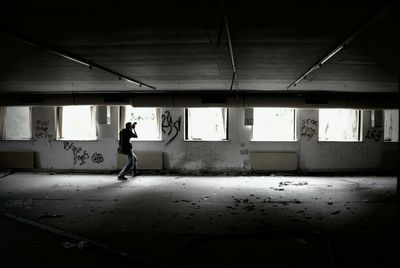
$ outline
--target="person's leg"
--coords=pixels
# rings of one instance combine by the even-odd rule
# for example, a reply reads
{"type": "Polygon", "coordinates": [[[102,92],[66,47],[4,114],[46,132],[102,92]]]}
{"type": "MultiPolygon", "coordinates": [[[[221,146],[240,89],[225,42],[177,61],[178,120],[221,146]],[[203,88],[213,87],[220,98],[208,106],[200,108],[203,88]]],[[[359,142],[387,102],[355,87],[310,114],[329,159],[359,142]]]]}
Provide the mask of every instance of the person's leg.
{"type": "Polygon", "coordinates": [[[133,164],[133,157],[132,153],[128,154],[127,155],[128,161],[127,163],[118,175],[119,178],[123,178],[126,172],[131,169],[131,168],[133,164]]]}
{"type": "Polygon", "coordinates": [[[137,163],[137,157],[132,151],[133,159],[133,163],[132,176],[136,176],[138,172],[137,163]]]}

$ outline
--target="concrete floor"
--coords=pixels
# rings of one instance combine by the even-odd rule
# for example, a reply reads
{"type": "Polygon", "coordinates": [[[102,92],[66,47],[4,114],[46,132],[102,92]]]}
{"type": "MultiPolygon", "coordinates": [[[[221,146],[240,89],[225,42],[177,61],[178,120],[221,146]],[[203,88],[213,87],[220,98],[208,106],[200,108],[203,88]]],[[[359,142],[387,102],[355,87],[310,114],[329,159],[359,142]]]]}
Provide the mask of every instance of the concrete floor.
{"type": "MultiPolygon", "coordinates": [[[[148,262],[148,266],[169,267],[381,267],[397,267],[399,248],[395,240],[396,230],[395,213],[396,177],[305,177],[271,176],[237,177],[141,176],[125,181],[117,181],[115,176],[105,175],[60,175],[17,173],[0,179],[0,208],[3,214],[13,215],[49,226],[99,242],[117,250],[122,250],[134,258],[148,262]]],[[[6,235],[14,236],[12,230],[6,235]]]]}

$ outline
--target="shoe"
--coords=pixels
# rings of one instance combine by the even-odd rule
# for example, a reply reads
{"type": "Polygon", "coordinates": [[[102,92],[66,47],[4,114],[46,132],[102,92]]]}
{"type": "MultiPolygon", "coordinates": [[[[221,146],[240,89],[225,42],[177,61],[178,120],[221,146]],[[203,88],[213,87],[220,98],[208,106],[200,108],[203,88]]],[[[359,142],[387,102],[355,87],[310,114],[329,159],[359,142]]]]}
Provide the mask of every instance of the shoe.
{"type": "Polygon", "coordinates": [[[124,176],[118,176],[118,178],[116,179],[121,180],[126,180],[128,179],[124,176]]]}
{"type": "Polygon", "coordinates": [[[133,172],[132,175],[132,177],[138,176],[140,174],[137,172],[133,172]]]}

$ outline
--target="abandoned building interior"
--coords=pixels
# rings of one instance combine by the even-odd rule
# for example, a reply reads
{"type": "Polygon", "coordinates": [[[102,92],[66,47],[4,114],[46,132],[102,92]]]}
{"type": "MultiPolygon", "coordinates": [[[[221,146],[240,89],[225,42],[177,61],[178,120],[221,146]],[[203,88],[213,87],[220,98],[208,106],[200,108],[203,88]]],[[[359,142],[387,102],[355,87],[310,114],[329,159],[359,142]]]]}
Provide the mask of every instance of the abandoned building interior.
{"type": "Polygon", "coordinates": [[[123,267],[397,267],[399,260],[399,165],[400,27],[399,4],[397,0],[225,0],[71,1],[20,0],[2,2],[0,10],[0,153],[1,267],[107,267],[111,265],[123,267]],[[138,175],[126,174],[127,180],[118,180],[117,176],[128,160],[125,154],[118,153],[119,134],[127,122],[136,122],[135,129],[138,137],[131,140],[138,167],[138,175]]]}

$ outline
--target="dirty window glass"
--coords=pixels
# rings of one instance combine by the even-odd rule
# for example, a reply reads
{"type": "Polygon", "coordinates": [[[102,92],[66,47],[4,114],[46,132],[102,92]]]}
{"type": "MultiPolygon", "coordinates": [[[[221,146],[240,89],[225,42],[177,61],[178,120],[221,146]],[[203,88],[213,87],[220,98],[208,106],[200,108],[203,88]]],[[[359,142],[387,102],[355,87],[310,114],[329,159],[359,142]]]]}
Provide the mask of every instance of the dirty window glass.
{"type": "Polygon", "coordinates": [[[69,140],[96,140],[97,136],[96,134],[95,113],[95,106],[66,106],[62,107],[61,132],[60,139],[69,140]]]}
{"type": "Polygon", "coordinates": [[[319,141],[338,141],[342,142],[361,141],[361,111],[352,109],[319,109],[319,141]]]}
{"type": "Polygon", "coordinates": [[[137,122],[136,128],[136,132],[138,136],[137,140],[161,140],[161,135],[160,112],[160,108],[136,108],[129,105],[125,107],[125,114],[123,123],[121,128],[125,128],[125,123],[130,122],[137,122]]]}
{"type": "Polygon", "coordinates": [[[398,134],[399,128],[398,130],[399,122],[399,110],[385,110],[384,113],[384,141],[391,142],[398,142],[398,134]]]}
{"type": "Polygon", "coordinates": [[[4,128],[4,133],[3,135],[5,139],[10,140],[27,140],[31,139],[31,107],[5,107],[4,128]]]}
{"type": "Polygon", "coordinates": [[[226,108],[187,108],[186,111],[186,131],[185,136],[186,140],[197,141],[222,141],[228,139],[227,123],[228,117],[228,112],[226,108]]]}
{"type": "Polygon", "coordinates": [[[296,141],[296,128],[295,130],[296,122],[296,113],[295,109],[287,108],[254,108],[253,113],[253,118],[254,120],[252,132],[252,141],[296,141]]]}

